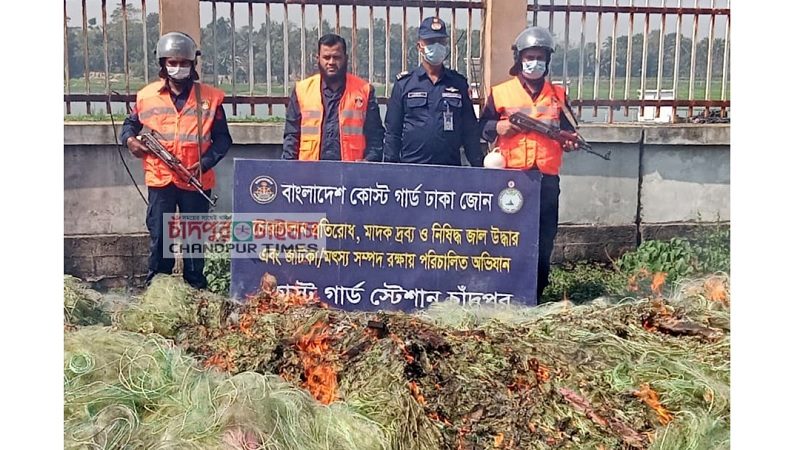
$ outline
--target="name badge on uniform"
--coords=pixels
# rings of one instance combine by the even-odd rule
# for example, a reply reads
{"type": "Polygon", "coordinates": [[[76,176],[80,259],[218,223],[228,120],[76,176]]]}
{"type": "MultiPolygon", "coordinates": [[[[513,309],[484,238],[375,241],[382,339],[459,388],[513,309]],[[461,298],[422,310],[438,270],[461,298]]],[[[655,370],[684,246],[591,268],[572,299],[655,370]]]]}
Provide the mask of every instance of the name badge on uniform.
{"type": "Polygon", "coordinates": [[[453,113],[450,109],[449,104],[445,103],[446,105],[446,109],[443,113],[444,131],[454,131],[454,120],[453,113]]]}
{"type": "Polygon", "coordinates": [[[442,95],[443,98],[455,98],[459,99],[461,98],[461,94],[457,92],[443,92],[442,95]]]}
{"type": "Polygon", "coordinates": [[[426,92],[409,92],[407,96],[407,98],[427,98],[428,93],[426,92]]]}

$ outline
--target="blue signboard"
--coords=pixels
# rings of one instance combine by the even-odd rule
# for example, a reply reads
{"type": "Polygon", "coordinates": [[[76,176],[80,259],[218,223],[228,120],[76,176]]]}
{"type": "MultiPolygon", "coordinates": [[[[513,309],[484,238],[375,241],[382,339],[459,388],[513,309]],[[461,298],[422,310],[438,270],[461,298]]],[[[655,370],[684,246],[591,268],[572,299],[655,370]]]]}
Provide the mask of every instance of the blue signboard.
{"type": "Polygon", "coordinates": [[[371,163],[318,162],[235,159],[233,224],[262,244],[256,254],[232,254],[231,295],[240,300],[256,292],[265,273],[276,276],[280,290],[316,295],[331,306],[348,310],[420,310],[435,302],[456,300],[463,304],[536,304],[539,207],[541,176],[539,172],[459,167],[371,163]]]}

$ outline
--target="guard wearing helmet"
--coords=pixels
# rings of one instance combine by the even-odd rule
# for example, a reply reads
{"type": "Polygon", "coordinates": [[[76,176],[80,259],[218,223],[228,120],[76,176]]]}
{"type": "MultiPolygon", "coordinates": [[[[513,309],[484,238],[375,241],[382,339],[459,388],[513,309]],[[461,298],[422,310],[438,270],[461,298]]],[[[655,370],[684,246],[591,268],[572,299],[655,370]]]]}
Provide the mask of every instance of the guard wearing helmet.
{"type": "MultiPolygon", "coordinates": [[[[136,104],[124,124],[120,138],[134,156],[143,160],[144,179],[148,189],[148,203],[146,223],[150,236],[150,253],[146,284],[158,273],[172,273],[174,260],[164,248],[164,216],[172,216],[178,207],[181,213],[207,213],[209,205],[203,196],[183,181],[160,160],[149,152],[146,146],[136,137],[145,126],[161,134],[164,139],[160,143],[181,161],[200,180],[208,196],[215,185],[215,175],[213,168],[227,153],[232,143],[222,104],[224,92],[216,88],[197,82],[199,78],[195,65],[199,52],[191,36],[178,32],[165,33],[159,40],[155,53],[160,65],[159,80],[144,87],[137,93],[136,104]]],[[[185,255],[183,277],[193,288],[207,288],[207,282],[203,272],[204,260],[201,254],[185,255]]]]}
{"type": "Polygon", "coordinates": [[[540,300],[544,289],[548,283],[550,260],[556,234],[558,221],[559,174],[563,152],[576,148],[573,142],[562,147],[557,141],[533,132],[525,132],[510,123],[508,119],[514,112],[523,112],[538,120],[560,125],[563,130],[575,131],[567,115],[574,121],[564,89],[549,82],[546,77],[549,72],[551,57],[555,49],[553,37],[546,28],[530,27],[520,33],[513,46],[514,63],[509,72],[513,78],[492,88],[480,120],[483,138],[488,142],[493,142],[503,156],[506,168],[521,170],[539,170],[542,174],[540,210],[537,296],[540,300]]]}

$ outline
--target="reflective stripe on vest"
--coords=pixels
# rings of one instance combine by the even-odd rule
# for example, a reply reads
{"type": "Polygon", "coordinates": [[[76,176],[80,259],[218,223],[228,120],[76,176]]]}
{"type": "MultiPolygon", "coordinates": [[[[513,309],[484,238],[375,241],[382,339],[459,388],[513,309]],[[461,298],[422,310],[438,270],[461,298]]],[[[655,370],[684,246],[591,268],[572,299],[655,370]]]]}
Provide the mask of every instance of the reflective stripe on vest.
{"type": "MultiPolygon", "coordinates": [[[[179,134],[171,133],[160,133],[165,139],[163,140],[168,142],[173,141],[177,138],[178,140],[189,144],[196,143],[198,138],[196,134],[187,134],[183,133],[179,134]]],[[[211,142],[210,134],[201,136],[201,142],[211,142]]]]}
{"type": "MultiPolygon", "coordinates": [[[[534,101],[522,85],[518,77],[510,80],[492,88],[493,99],[501,120],[508,119],[514,112],[522,112],[540,121],[554,125],[560,124],[560,117],[561,107],[566,101],[564,91],[560,86],[554,86],[549,82],[544,83],[542,90],[534,101]]],[[[560,169],[563,152],[559,142],[537,133],[530,132],[506,136],[498,136],[495,144],[506,159],[508,169],[530,169],[535,167],[545,174],[557,175],[560,169]]]]}
{"type": "Polygon", "coordinates": [[[140,121],[147,120],[153,117],[158,115],[173,114],[175,113],[175,107],[152,107],[139,112],[138,116],[140,121]]]}
{"type": "Polygon", "coordinates": [[[364,135],[363,127],[351,126],[342,126],[342,130],[344,134],[351,135],[364,135]]]}
{"type": "MultiPolygon", "coordinates": [[[[342,161],[353,161],[363,159],[366,146],[366,141],[364,133],[364,125],[368,103],[370,87],[367,82],[348,73],[344,91],[340,100],[338,117],[339,123],[340,152],[342,161]]],[[[297,83],[296,93],[302,116],[301,120],[299,146],[299,160],[319,160],[321,151],[321,134],[323,118],[323,107],[321,91],[321,79],[319,75],[315,75],[297,83]]]]}
{"type": "MultiPolygon", "coordinates": [[[[153,107],[139,112],[138,116],[140,121],[149,119],[155,116],[162,115],[172,115],[176,113],[175,107],[153,107]]],[[[209,117],[212,117],[215,111],[205,110],[201,112],[203,120],[209,117]]],[[[193,117],[197,114],[195,111],[183,111],[187,114],[191,113],[193,117]]]]}
{"type": "Polygon", "coordinates": [[[340,112],[344,118],[365,119],[366,113],[358,110],[344,110],[340,112]]]}
{"type": "Polygon", "coordinates": [[[323,112],[319,110],[303,110],[305,111],[301,111],[301,115],[304,117],[315,119],[322,119],[323,116],[323,112]]]}
{"type": "MultiPolygon", "coordinates": [[[[194,84],[181,113],[177,114],[169,92],[160,90],[164,85],[163,80],[149,84],[137,93],[136,107],[139,112],[139,120],[145,127],[156,131],[162,135],[164,140],[160,141],[168,151],[181,161],[187,168],[198,162],[199,155],[207,151],[211,144],[211,131],[216,110],[222,103],[225,94],[220,90],[206,85],[194,84]],[[201,97],[201,146],[198,153],[198,126],[195,90],[199,87],[201,97]]],[[[147,154],[143,160],[145,175],[145,185],[153,187],[162,187],[173,183],[179,188],[191,191],[192,187],[182,180],[155,156],[147,154]]],[[[215,183],[215,175],[213,170],[203,171],[201,182],[204,189],[212,189],[215,183]]]]}

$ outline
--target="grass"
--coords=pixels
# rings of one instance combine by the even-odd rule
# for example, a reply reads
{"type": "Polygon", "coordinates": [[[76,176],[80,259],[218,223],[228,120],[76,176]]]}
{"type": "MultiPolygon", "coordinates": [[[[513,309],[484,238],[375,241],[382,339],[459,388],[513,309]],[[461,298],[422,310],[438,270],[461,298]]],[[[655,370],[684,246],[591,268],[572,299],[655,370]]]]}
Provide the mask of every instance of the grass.
{"type": "MultiPolygon", "coordinates": [[[[578,80],[577,76],[570,76],[570,97],[575,100],[580,99],[592,99],[594,95],[594,78],[590,76],[584,76],[580,97],[578,97],[578,80]]],[[[286,95],[282,84],[273,84],[269,95],[265,83],[256,83],[253,88],[253,95],[263,95],[282,96],[286,95]]],[[[70,82],[70,93],[86,93],[86,88],[85,78],[72,78],[70,82]]],[[[609,99],[610,86],[609,79],[600,78],[598,89],[598,99],[609,99]]],[[[625,92],[625,78],[616,77],[614,84],[614,99],[623,99],[625,92]]],[[[629,91],[629,98],[638,100],[638,91],[641,86],[641,77],[631,77],[629,91]]],[[[89,93],[101,94],[106,91],[105,80],[90,80],[89,87],[89,93]]],[[[706,84],[704,80],[695,80],[695,88],[693,94],[694,100],[703,100],[705,96],[705,90],[706,84]]],[[[710,87],[710,99],[720,99],[722,91],[722,80],[712,80],[710,87]]],[[[678,84],[678,99],[689,99],[689,80],[681,79],[678,84]]],[[[130,78],[130,92],[134,93],[143,87],[145,83],[143,79],[130,78]]],[[[249,83],[237,83],[236,88],[237,95],[245,96],[250,94],[249,83]]],[[[121,93],[125,92],[125,80],[110,83],[110,89],[121,93]]],[[[233,86],[229,83],[217,85],[228,95],[233,94],[233,86]]],[[[646,89],[655,89],[657,85],[657,78],[649,78],[646,82],[646,89]]],[[[662,89],[672,89],[673,83],[671,79],[663,78],[662,83],[662,89]]],[[[384,89],[381,83],[373,83],[379,96],[384,95],[384,89]]],[[[725,94],[730,99],[730,81],[725,94]]],[[[554,74],[554,81],[561,80],[560,74],[554,74]]]]}
{"type": "MultiPolygon", "coordinates": [[[[578,96],[578,77],[570,77],[570,99],[594,99],[594,77],[584,77],[580,96],[578,96]]],[[[614,79],[614,100],[620,100],[625,98],[625,77],[614,79]]],[[[628,93],[628,99],[638,99],[641,86],[641,78],[631,78],[628,93]]],[[[709,99],[716,100],[721,99],[722,89],[722,80],[711,80],[709,99]]],[[[608,99],[610,90],[610,80],[600,78],[598,88],[598,99],[608,99]]],[[[706,84],[704,80],[700,81],[696,80],[693,95],[693,100],[701,100],[705,99],[706,84]]],[[[689,99],[689,80],[679,80],[676,99],[689,99]]],[[[662,79],[662,90],[671,90],[674,82],[670,79],[662,79]]],[[[657,79],[651,78],[646,81],[646,89],[657,89],[657,79]]],[[[726,97],[730,100],[730,83],[726,89],[726,97]]],[[[556,80],[561,79],[557,75],[556,80]]]]}
{"type": "MultiPolygon", "coordinates": [[[[104,122],[112,120],[109,115],[104,113],[94,113],[92,114],[64,115],[64,122],[104,122]]],[[[114,121],[120,126],[127,116],[128,115],[115,113],[113,116],[114,121]]]]}
{"type": "Polygon", "coordinates": [[[550,283],[545,289],[542,296],[542,302],[553,302],[563,300],[569,300],[575,303],[583,303],[604,296],[617,296],[624,292],[626,285],[626,276],[607,265],[585,262],[577,262],[551,267],[550,283]]]}
{"type": "MultiPolygon", "coordinates": [[[[275,116],[263,117],[244,115],[239,115],[235,116],[231,115],[226,118],[229,123],[283,123],[286,119],[283,117],[275,116]]],[[[64,122],[110,122],[111,120],[110,115],[103,113],[92,113],[94,114],[64,115],[64,122]]],[[[128,115],[114,113],[113,118],[116,125],[119,127],[128,115]]]]}
{"type": "MultiPolygon", "coordinates": [[[[83,78],[71,78],[69,86],[70,93],[86,93],[86,80],[83,78]]],[[[102,94],[106,92],[105,80],[89,80],[89,92],[95,94],[102,94]]],[[[139,78],[130,78],[129,93],[134,94],[146,84],[143,79],[139,78]]],[[[118,81],[110,82],[110,89],[124,94],[126,90],[125,79],[118,81]]],[[[249,95],[249,84],[245,83],[237,83],[236,88],[237,95],[249,95]]],[[[254,84],[253,95],[267,95],[267,89],[266,84],[254,84]]],[[[279,84],[272,84],[271,91],[273,96],[284,96],[283,85],[279,84]]],[[[229,95],[233,92],[232,84],[228,83],[224,83],[217,86],[229,95]]],[[[151,78],[150,82],[156,81],[151,78]]]]}
{"type": "Polygon", "coordinates": [[[228,122],[233,123],[285,123],[285,117],[275,116],[263,117],[244,115],[240,115],[234,116],[232,115],[227,117],[228,122]]]}

